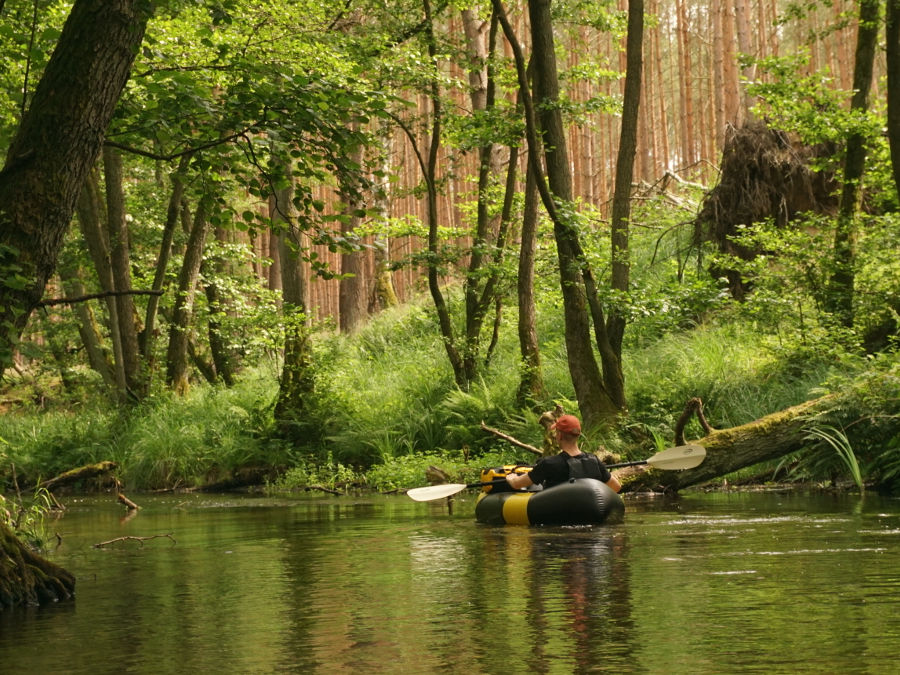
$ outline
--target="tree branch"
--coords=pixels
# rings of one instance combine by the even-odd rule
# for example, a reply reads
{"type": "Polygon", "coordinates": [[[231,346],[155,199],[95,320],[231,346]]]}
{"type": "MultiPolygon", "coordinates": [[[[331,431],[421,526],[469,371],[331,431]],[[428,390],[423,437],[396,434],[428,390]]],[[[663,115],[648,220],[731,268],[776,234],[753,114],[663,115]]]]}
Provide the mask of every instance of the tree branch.
{"type": "Polygon", "coordinates": [[[91,294],[69,298],[60,298],[44,300],[38,303],[37,307],[44,307],[65,304],[73,304],[88,301],[94,299],[104,298],[112,296],[133,295],[152,295],[159,296],[163,294],[164,290],[130,290],[126,291],[110,291],[91,294]]]}

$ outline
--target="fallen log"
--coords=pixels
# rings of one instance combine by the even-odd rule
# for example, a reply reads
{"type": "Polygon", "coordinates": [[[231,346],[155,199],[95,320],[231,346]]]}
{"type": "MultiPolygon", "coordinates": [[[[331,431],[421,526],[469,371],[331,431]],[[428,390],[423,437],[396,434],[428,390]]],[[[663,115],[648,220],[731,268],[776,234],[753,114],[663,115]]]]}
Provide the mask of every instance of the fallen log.
{"type": "Polygon", "coordinates": [[[55,477],[42,482],[37,487],[46,489],[49,491],[84,480],[107,474],[115,470],[118,466],[116,462],[110,461],[102,461],[97,463],[83,466],[65,472],[55,477]]]}
{"type": "Polygon", "coordinates": [[[703,446],[706,450],[706,460],[696,468],[678,472],[669,472],[637,467],[618,472],[617,476],[623,485],[623,491],[655,491],[670,492],[709,481],[746,467],[765,461],[779,458],[796,451],[809,444],[805,439],[808,426],[818,413],[824,412],[834,397],[830,395],[812,400],[763,417],[749,423],[726,429],[712,431],[702,438],[691,442],[703,446]]]}

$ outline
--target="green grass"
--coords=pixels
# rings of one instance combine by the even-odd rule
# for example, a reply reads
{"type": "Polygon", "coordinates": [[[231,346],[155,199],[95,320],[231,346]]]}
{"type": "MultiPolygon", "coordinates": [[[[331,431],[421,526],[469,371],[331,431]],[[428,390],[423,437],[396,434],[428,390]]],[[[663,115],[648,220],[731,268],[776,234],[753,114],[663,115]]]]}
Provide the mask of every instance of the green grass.
{"type": "MultiPolygon", "coordinates": [[[[533,460],[531,453],[513,448],[479,428],[482,421],[537,447],[543,438],[535,411],[516,408],[515,395],[519,377],[514,311],[508,310],[498,351],[480,379],[466,393],[457,389],[429,306],[414,304],[379,315],[353,337],[318,335],[315,348],[317,397],[309,412],[310,421],[323,429],[324,443],[289,445],[273,435],[272,409],[277,392],[277,369],[268,366],[245,372],[234,389],[197,385],[183,399],[162,392],[129,409],[116,408],[100,397],[89,397],[70,411],[63,406],[47,412],[21,411],[0,416],[0,436],[7,440],[0,474],[9,482],[12,464],[21,480],[32,482],[84,464],[110,459],[120,463],[119,477],[131,491],[214,482],[245,466],[277,467],[285,476],[273,486],[289,490],[304,483],[365,482],[380,490],[422,486],[425,468],[432,463],[466,482],[483,466],[533,460]]],[[[645,325],[633,326],[640,340],[626,345],[624,357],[629,410],[621,427],[596,433],[586,440],[589,448],[601,446],[628,457],[641,458],[674,440],[673,426],[689,398],[701,397],[709,423],[719,429],[741,424],[819,395],[819,388],[837,373],[845,373],[849,380],[834,385],[848,387],[858,363],[809,348],[792,349],[731,313],[688,330],[658,334],[654,341],[645,325]]],[[[570,411],[577,412],[567,366],[559,312],[551,297],[538,314],[544,377],[549,392],[543,410],[560,401],[570,411]]],[[[695,420],[685,432],[689,439],[703,436],[695,420]]],[[[861,388],[859,407],[872,406],[861,388]]],[[[894,464],[882,462],[884,472],[895,472],[894,464]]],[[[852,419],[834,422],[846,429],[852,419]]]]}

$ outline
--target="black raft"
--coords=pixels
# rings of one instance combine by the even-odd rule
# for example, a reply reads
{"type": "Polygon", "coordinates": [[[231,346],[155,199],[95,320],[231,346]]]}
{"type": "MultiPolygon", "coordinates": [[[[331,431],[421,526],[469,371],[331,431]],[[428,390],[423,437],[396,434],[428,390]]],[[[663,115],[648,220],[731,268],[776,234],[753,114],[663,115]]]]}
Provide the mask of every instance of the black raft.
{"type": "MultiPolygon", "coordinates": [[[[487,485],[479,496],[475,509],[476,520],[484,524],[495,525],[511,524],[520,525],[584,525],[622,522],[624,515],[624,503],[619,495],[603,482],[590,478],[579,478],[544,489],[536,485],[524,491],[514,491],[503,481],[487,485]]],[[[505,476],[513,467],[483,471],[482,480],[486,482],[505,476]]]]}

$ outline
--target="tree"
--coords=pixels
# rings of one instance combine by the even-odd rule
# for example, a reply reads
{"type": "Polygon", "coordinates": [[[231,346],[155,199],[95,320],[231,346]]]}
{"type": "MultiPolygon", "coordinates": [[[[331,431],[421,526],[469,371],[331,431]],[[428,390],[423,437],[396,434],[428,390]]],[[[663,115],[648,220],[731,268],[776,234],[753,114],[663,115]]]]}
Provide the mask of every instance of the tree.
{"type": "Polygon", "coordinates": [[[56,266],[61,245],[86,178],[100,152],[106,130],[128,76],[152,10],[152,4],[139,0],[76,0],[50,60],[36,89],[30,105],[11,143],[0,176],[0,372],[10,364],[15,345],[56,266]]]}
{"type": "MultiPolygon", "coordinates": [[[[525,70],[524,59],[515,36],[499,0],[494,0],[494,5],[516,60],[520,91],[525,109],[529,155],[544,206],[553,223],[559,266],[569,370],[581,411],[588,427],[608,422],[624,407],[624,393],[621,402],[612,397],[618,392],[624,392],[621,382],[621,365],[616,366],[615,352],[594,276],[586,259],[579,236],[565,132],[559,102],[559,86],[552,19],[548,0],[529,2],[534,71],[534,87],[533,100],[525,70]],[[591,333],[592,322],[604,367],[610,364],[614,367],[607,373],[601,373],[594,355],[591,333]],[[546,167],[546,179],[539,158],[542,153],[546,167]]],[[[628,213],[619,206],[620,219],[614,245],[619,265],[626,263],[621,256],[624,243],[621,216],[628,213]]],[[[617,283],[627,283],[627,276],[622,273],[625,267],[617,267],[617,283]]],[[[629,98],[630,111],[637,115],[637,99],[629,98]]],[[[632,43],[633,63],[640,64],[640,50],[636,54],[632,43]]],[[[642,27],[642,5],[638,9],[639,19],[632,24],[642,27]]],[[[622,167],[630,174],[631,166],[622,167]]],[[[639,91],[639,82],[633,91],[639,91]]]]}
{"type": "Polygon", "coordinates": [[[892,172],[896,189],[900,194],[900,0],[888,0],[885,32],[886,44],[887,88],[887,133],[889,141],[892,172]]]}
{"type": "MultiPolygon", "coordinates": [[[[852,327],[854,318],[853,305],[855,278],[854,269],[857,243],[856,220],[866,159],[866,136],[862,130],[855,130],[847,140],[840,207],[835,230],[833,255],[834,269],[830,280],[827,307],[844,326],[852,327]]],[[[851,102],[851,111],[863,116],[868,111],[875,53],[877,46],[878,29],[881,4],[879,0],[860,0],[859,19],[853,81],[853,96],[851,102]]]]}
{"type": "MultiPolygon", "coordinates": [[[[101,150],[104,135],[126,81],[153,7],[139,0],[76,0],[26,113],[12,141],[0,177],[0,374],[11,362],[16,343],[55,269],[62,242],[84,182],[101,150]]],[[[54,596],[35,593],[35,579],[43,579],[40,585],[59,586],[56,597],[69,597],[75,581],[69,574],[28,551],[6,526],[0,526],[0,557],[19,563],[1,566],[5,604],[45,600],[54,596]]]]}

